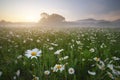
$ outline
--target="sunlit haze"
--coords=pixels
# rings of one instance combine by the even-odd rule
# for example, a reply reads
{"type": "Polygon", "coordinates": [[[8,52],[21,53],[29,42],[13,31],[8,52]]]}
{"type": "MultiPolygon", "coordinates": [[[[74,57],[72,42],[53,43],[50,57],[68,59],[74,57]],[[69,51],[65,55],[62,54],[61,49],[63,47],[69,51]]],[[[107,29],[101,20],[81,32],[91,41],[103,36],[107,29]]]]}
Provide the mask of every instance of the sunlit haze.
{"type": "Polygon", "coordinates": [[[112,20],[119,19],[120,17],[120,0],[0,0],[0,20],[4,20],[14,22],[36,22],[40,20],[40,14],[43,12],[45,12],[49,14],[56,13],[61,15],[65,17],[67,21],[72,21],[81,19],[92,18],[99,19],[112,20]]]}

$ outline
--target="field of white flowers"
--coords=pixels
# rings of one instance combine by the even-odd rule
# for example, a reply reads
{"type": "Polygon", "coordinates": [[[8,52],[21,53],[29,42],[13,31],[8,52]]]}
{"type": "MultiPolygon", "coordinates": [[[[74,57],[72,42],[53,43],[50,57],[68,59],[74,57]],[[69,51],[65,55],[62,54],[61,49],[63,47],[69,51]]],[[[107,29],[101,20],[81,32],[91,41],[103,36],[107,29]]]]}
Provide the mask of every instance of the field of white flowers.
{"type": "Polygon", "coordinates": [[[57,29],[48,29],[50,30],[42,29],[37,27],[31,28],[19,28],[1,27],[0,30],[0,80],[120,80],[120,29],[88,28],[78,28],[55,30],[57,29]]]}

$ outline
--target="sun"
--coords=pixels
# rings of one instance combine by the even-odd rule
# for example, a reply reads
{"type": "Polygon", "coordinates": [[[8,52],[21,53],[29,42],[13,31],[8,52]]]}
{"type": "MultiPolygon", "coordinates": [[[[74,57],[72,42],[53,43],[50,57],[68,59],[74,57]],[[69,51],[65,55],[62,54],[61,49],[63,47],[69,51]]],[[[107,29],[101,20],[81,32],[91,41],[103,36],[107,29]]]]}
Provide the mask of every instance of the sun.
{"type": "Polygon", "coordinates": [[[37,17],[33,16],[26,16],[25,21],[30,22],[35,22],[39,19],[37,17]]]}

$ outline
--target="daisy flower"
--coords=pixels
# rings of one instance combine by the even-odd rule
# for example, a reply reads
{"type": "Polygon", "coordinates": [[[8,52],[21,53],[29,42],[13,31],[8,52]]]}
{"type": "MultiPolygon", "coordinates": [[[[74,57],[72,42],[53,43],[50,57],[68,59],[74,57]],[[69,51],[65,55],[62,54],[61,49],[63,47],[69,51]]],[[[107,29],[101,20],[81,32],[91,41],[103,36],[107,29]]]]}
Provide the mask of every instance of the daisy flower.
{"type": "Polygon", "coordinates": [[[60,71],[61,73],[65,68],[65,66],[60,64],[56,64],[53,68],[51,68],[53,71],[54,72],[60,71]]]}
{"type": "Polygon", "coordinates": [[[19,78],[20,74],[20,70],[17,70],[16,74],[19,78]]]}
{"type": "Polygon", "coordinates": [[[100,58],[96,57],[93,58],[93,59],[98,62],[100,61],[100,58]]]}
{"type": "Polygon", "coordinates": [[[69,68],[68,71],[69,74],[74,74],[75,72],[74,68],[69,68]]]}
{"type": "Polygon", "coordinates": [[[3,72],[1,70],[0,73],[0,77],[1,77],[3,72]]]}
{"type": "Polygon", "coordinates": [[[57,50],[54,54],[58,55],[59,54],[65,49],[59,49],[61,50],[57,50]]]}
{"type": "Polygon", "coordinates": [[[40,56],[42,52],[42,51],[36,48],[35,49],[29,50],[26,51],[25,54],[26,52],[25,56],[32,59],[33,58],[37,58],[37,56],[40,56]]]}
{"type": "Polygon", "coordinates": [[[93,53],[94,51],[95,53],[95,49],[93,48],[92,47],[89,51],[93,53]]]}
{"type": "Polygon", "coordinates": [[[31,80],[39,80],[39,77],[38,77],[34,75],[33,74],[33,79],[31,80]]]}
{"type": "Polygon", "coordinates": [[[93,75],[93,76],[96,75],[96,72],[93,72],[88,70],[88,74],[93,75]]]}
{"type": "Polygon", "coordinates": [[[45,76],[46,75],[49,75],[51,73],[49,72],[51,71],[48,70],[44,71],[45,76]]]}

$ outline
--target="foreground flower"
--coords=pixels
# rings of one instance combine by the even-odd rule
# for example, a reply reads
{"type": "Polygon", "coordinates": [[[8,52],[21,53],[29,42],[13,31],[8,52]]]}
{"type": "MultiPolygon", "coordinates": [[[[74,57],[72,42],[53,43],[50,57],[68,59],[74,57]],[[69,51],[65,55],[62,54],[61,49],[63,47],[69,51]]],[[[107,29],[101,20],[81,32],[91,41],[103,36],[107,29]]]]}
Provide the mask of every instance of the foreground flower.
{"type": "Polygon", "coordinates": [[[49,72],[51,71],[48,70],[44,71],[45,76],[46,75],[49,75],[51,73],[49,72]]]}
{"type": "Polygon", "coordinates": [[[74,74],[75,72],[74,68],[69,68],[68,71],[69,74],[74,74]]]}
{"type": "Polygon", "coordinates": [[[65,60],[69,58],[69,56],[67,56],[59,58],[59,61],[65,60]]]}
{"type": "Polygon", "coordinates": [[[89,51],[93,53],[94,51],[95,53],[95,49],[93,48],[92,47],[89,51]]]}
{"type": "Polygon", "coordinates": [[[88,74],[92,75],[96,75],[96,72],[92,72],[88,70],[88,74]]]}
{"type": "Polygon", "coordinates": [[[114,65],[112,64],[108,64],[107,67],[112,70],[113,70],[114,65]]]}
{"type": "Polygon", "coordinates": [[[105,65],[103,61],[100,61],[100,64],[97,64],[98,68],[102,70],[105,70],[105,65]]]}
{"type": "Polygon", "coordinates": [[[115,56],[111,58],[114,60],[120,60],[120,58],[119,58],[115,56]]]}
{"type": "Polygon", "coordinates": [[[16,80],[16,76],[15,77],[14,75],[13,80],[16,80]]]}
{"type": "Polygon", "coordinates": [[[51,68],[53,71],[54,72],[60,71],[61,73],[65,68],[65,66],[61,64],[57,64],[52,68],[51,68]]]}
{"type": "Polygon", "coordinates": [[[37,58],[37,56],[40,56],[42,52],[42,51],[36,48],[35,49],[29,50],[27,50],[25,56],[27,56],[27,57],[32,59],[33,58],[37,58]]]}
{"type": "Polygon", "coordinates": [[[57,50],[54,54],[58,55],[59,53],[60,55],[60,51],[61,52],[65,49],[59,49],[61,50],[57,50]]]}
{"type": "Polygon", "coordinates": [[[22,58],[22,55],[20,55],[16,58],[18,59],[22,58]]]}
{"type": "Polygon", "coordinates": [[[114,79],[113,75],[111,74],[113,73],[107,72],[108,76],[112,79],[114,79]]]}
{"type": "Polygon", "coordinates": [[[113,69],[112,72],[114,75],[119,76],[120,76],[120,71],[119,71],[115,69],[113,69]]]}
{"type": "Polygon", "coordinates": [[[2,71],[0,71],[0,78],[2,75],[2,71]]]}
{"type": "Polygon", "coordinates": [[[50,46],[49,50],[53,50],[55,48],[51,47],[50,46]]]}
{"type": "Polygon", "coordinates": [[[39,77],[38,77],[34,75],[33,74],[33,79],[31,80],[39,80],[39,77]]]}
{"type": "Polygon", "coordinates": [[[17,70],[16,74],[19,78],[20,74],[20,70],[17,70]]]}
{"type": "Polygon", "coordinates": [[[100,62],[100,58],[96,57],[93,58],[93,59],[98,62],[99,60],[100,62]]]}

